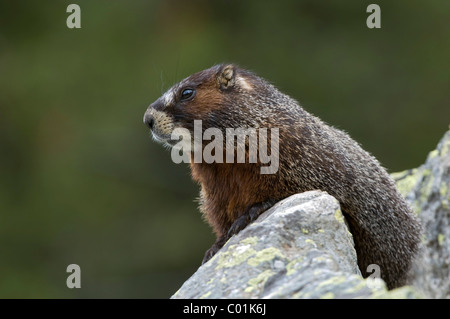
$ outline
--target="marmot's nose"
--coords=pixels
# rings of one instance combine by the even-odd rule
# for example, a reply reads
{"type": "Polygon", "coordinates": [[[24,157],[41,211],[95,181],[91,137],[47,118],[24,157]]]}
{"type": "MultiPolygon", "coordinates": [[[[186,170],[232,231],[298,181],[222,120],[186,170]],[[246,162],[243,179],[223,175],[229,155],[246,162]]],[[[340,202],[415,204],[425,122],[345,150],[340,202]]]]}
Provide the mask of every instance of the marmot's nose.
{"type": "Polygon", "coordinates": [[[152,131],[154,124],[154,118],[150,113],[146,112],[143,119],[144,124],[146,124],[152,131]]]}

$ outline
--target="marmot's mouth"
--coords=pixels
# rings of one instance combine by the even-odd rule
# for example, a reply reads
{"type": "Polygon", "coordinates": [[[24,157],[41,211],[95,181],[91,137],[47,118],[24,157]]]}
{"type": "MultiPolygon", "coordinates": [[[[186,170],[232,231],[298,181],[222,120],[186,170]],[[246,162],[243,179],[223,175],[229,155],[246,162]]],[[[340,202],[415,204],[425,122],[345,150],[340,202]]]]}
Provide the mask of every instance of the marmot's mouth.
{"type": "Polygon", "coordinates": [[[172,140],[171,135],[165,134],[159,134],[152,131],[152,136],[155,141],[162,144],[166,146],[172,147],[178,143],[180,141],[178,140],[172,140]]]}
{"type": "Polygon", "coordinates": [[[158,142],[163,144],[167,143],[170,144],[171,139],[170,135],[165,135],[167,134],[160,135],[154,132],[154,131],[150,131],[152,132],[152,136],[154,140],[158,142]]]}

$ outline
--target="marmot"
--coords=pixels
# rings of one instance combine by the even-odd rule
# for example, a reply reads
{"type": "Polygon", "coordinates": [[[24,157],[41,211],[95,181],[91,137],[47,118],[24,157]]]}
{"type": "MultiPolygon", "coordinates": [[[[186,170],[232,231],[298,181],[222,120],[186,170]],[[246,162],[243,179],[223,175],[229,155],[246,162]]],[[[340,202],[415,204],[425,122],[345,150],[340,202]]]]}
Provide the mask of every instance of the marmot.
{"type": "Polygon", "coordinates": [[[232,64],[221,64],[191,75],[172,87],[162,96],[149,106],[144,116],[144,121],[151,129],[154,139],[169,146],[175,145],[170,134],[178,127],[186,129],[193,135],[194,120],[202,120],[202,130],[217,128],[223,131],[227,128],[279,128],[279,168],[275,174],[260,174],[261,163],[196,163],[191,153],[190,167],[193,179],[201,185],[200,209],[218,237],[216,243],[206,252],[203,262],[209,260],[233,234],[238,232],[277,202],[293,194],[318,189],[328,192],[339,201],[354,238],[359,268],[364,277],[368,277],[367,268],[371,263],[380,266],[381,276],[390,289],[407,284],[408,273],[419,244],[421,227],[397,189],[392,179],[375,158],[361,148],[359,144],[342,131],[328,125],[302,108],[297,101],[282,93],[270,83],[251,72],[232,64]]]}

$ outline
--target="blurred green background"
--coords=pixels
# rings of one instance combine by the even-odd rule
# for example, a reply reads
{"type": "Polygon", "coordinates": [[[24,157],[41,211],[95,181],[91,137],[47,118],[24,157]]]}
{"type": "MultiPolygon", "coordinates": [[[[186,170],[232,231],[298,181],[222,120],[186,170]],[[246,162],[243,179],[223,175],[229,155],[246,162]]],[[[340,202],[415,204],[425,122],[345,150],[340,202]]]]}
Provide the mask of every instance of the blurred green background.
{"type": "Polygon", "coordinates": [[[199,188],[190,179],[188,166],[172,164],[169,152],[151,140],[142,120],[145,109],[168,87],[192,73],[222,62],[234,62],[259,74],[299,101],[309,111],[331,124],[346,131],[377,157],[390,172],[416,167],[421,164],[446,130],[450,120],[450,0],[417,1],[405,0],[375,1],[381,8],[382,29],[368,29],[366,8],[372,1],[75,1],[2,1],[0,5],[0,298],[95,298],[116,297],[165,298],[170,297],[198,267],[205,251],[215,241],[212,231],[202,219],[195,201],[199,188]],[[73,262],[81,266],[81,289],[68,289],[66,267],[73,262]],[[72,2],[81,6],[81,29],[68,29],[66,8],[72,2]]]}

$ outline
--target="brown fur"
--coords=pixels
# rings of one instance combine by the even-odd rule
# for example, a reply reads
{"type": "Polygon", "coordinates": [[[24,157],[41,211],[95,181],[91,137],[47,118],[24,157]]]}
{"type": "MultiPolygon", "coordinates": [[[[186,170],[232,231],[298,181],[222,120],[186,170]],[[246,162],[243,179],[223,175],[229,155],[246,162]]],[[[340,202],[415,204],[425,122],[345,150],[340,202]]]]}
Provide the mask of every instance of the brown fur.
{"type": "Polygon", "coordinates": [[[306,111],[295,101],[264,80],[250,72],[231,65],[219,65],[192,75],[173,87],[162,97],[149,107],[143,119],[152,129],[154,135],[167,138],[174,127],[183,127],[193,131],[193,120],[203,120],[203,130],[212,127],[221,129],[242,127],[279,128],[279,171],[275,174],[260,174],[261,163],[210,164],[190,162],[192,178],[201,185],[200,209],[218,237],[214,246],[206,253],[204,261],[212,257],[230,236],[242,229],[262,212],[278,201],[296,193],[318,189],[326,191],[338,199],[354,237],[359,266],[363,275],[368,276],[367,265],[376,264],[381,267],[381,277],[386,281],[389,289],[406,284],[410,266],[418,247],[420,227],[406,203],[397,190],[393,181],[375,158],[365,151],[345,133],[326,124],[306,111]],[[179,100],[183,88],[192,88],[196,90],[195,96],[189,101],[179,100]],[[163,114],[164,122],[171,121],[172,125],[160,125],[154,114],[163,114]]]}

